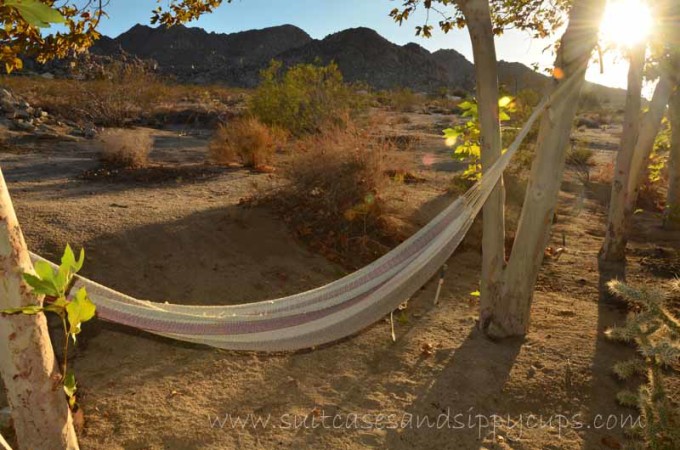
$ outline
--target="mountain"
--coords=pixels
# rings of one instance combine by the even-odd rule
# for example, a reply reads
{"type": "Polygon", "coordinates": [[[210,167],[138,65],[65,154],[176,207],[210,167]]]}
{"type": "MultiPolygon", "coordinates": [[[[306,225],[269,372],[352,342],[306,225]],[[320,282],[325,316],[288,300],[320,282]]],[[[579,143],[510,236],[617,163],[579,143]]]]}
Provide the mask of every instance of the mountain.
{"type": "MultiPolygon", "coordinates": [[[[405,87],[418,91],[434,92],[442,87],[472,91],[474,87],[474,66],[463,55],[452,49],[439,50],[433,53],[414,42],[400,46],[389,41],[371,29],[363,27],[349,29],[332,34],[320,40],[313,39],[303,30],[292,25],[286,25],[229,34],[209,33],[201,29],[182,26],[153,28],[141,25],[137,25],[115,39],[104,37],[91,49],[92,54],[111,57],[119,53],[126,53],[139,58],[153,60],[161,73],[173,76],[182,81],[198,83],[220,83],[242,87],[253,87],[257,85],[260,71],[273,59],[281,60],[286,66],[304,62],[336,62],[347,81],[362,82],[378,89],[405,87]]],[[[551,79],[520,63],[500,61],[499,66],[499,81],[511,94],[527,88],[542,91],[551,79]]],[[[588,83],[585,89],[617,106],[625,97],[625,91],[588,83]]]]}
{"type": "Polygon", "coordinates": [[[452,85],[444,67],[435,61],[430,52],[416,44],[410,44],[399,46],[390,42],[370,28],[353,28],[330,35],[322,40],[313,41],[303,46],[285,52],[278,56],[286,65],[319,60],[323,63],[335,61],[348,82],[364,82],[378,89],[388,89],[407,87],[419,91],[433,91],[440,87],[452,85]]]}
{"type": "Polygon", "coordinates": [[[285,51],[308,44],[313,40],[308,34],[299,28],[291,25],[286,25],[229,34],[209,33],[202,29],[180,26],[153,28],[141,25],[137,25],[114,39],[106,38],[99,41],[90,51],[95,54],[110,56],[121,50],[137,57],[154,60],[162,73],[173,75],[181,80],[195,82],[220,82],[241,86],[247,86],[257,82],[257,75],[264,64],[285,51]]]}
{"type": "Polygon", "coordinates": [[[447,77],[451,84],[470,91],[474,89],[475,84],[474,65],[461,54],[454,50],[450,49],[441,49],[431,54],[435,61],[445,69],[447,73],[447,77]]]}

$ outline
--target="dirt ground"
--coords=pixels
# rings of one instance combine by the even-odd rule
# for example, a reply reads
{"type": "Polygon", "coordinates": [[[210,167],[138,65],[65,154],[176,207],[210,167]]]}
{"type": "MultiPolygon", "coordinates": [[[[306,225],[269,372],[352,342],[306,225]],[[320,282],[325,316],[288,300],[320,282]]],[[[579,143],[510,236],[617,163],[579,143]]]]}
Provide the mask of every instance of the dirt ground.
{"type": "MultiPolygon", "coordinates": [[[[100,321],[86,325],[74,360],[85,423],[79,434],[83,449],[268,449],[275,448],[506,449],[578,449],[620,448],[626,441],[620,422],[637,412],[617,406],[614,395],[624,386],[611,375],[612,364],[633,354],[632,349],[606,341],[603,330],[623,319],[621,311],[598,302],[600,282],[596,257],[604,232],[605,208],[601,186],[580,187],[574,174],[562,193],[551,245],[568,249],[558,260],[545,261],[534,300],[531,331],[526,338],[493,343],[476,332],[477,301],[469,294],[479,288],[480,254],[468,245],[450,259],[439,305],[432,305],[437,283],[430,281],[395,318],[396,342],[391,339],[389,321],[381,321],[357,336],[320,349],[289,354],[237,353],[177,342],[100,321]]],[[[140,298],[196,304],[229,304],[268,299],[317,287],[344,275],[346,270],[307,250],[266,206],[250,206],[245,200],[277,186],[278,175],[203,166],[209,133],[200,130],[183,137],[174,130],[156,131],[152,159],[165,167],[135,179],[82,179],[82,174],[98,167],[96,150],[89,141],[28,143],[19,150],[0,154],[0,160],[30,249],[54,259],[66,243],[87,249],[85,276],[140,298]]],[[[448,202],[447,181],[454,167],[435,130],[446,117],[414,115],[398,131],[425,135],[410,154],[424,183],[396,186],[394,209],[415,225],[421,225],[448,202]]],[[[659,214],[645,213],[637,217],[636,232],[627,269],[629,282],[662,284],[676,274],[680,235],[661,230],[659,214]]],[[[600,167],[612,161],[616,153],[601,146],[596,158],[600,167]]],[[[600,133],[601,140],[614,140],[616,129],[600,133]]]]}

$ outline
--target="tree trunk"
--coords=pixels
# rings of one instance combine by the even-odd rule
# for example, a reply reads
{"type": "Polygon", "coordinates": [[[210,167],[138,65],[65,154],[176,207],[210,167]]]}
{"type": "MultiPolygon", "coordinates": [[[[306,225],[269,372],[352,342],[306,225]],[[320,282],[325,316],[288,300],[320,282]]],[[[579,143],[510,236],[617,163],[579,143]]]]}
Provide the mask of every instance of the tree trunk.
{"type": "Polygon", "coordinates": [[[667,106],[675,86],[674,75],[671,70],[664,70],[656,87],[647,112],[643,118],[638,139],[636,144],[630,169],[630,174],[624,206],[624,235],[619,237],[624,250],[627,242],[628,232],[636,206],[638,195],[643,179],[646,175],[650,157],[655,141],[660,129],[667,106]]]}
{"type": "MultiPolygon", "coordinates": [[[[481,134],[481,155],[482,175],[492,166],[501,155],[502,149],[498,102],[499,92],[498,67],[491,16],[488,0],[470,0],[461,4],[461,9],[466,19],[473,49],[476,83],[476,88],[481,134]]],[[[505,236],[505,225],[504,216],[505,194],[502,178],[491,194],[483,208],[482,267],[480,297],[480,325],[482,329],[488,320],[501,306],[501,281],[505,260],[504,244],[505,236]]]]}
{"type": "MultiPolygon", "coordinates": [[[[6,390],[19,446],[23,449],[77,449],[78,445],[65,395],[60,383],[61,377],[49,338],[45,316],[40,314],[32,316],[22,315],[0,316],[0,370],[6,390]]],[[[13,308],[38,304],[40,300],[30,293],[22,279],[22,272],[32,271],[32,266],[26,245],[18,223],[4,178],[0,170],[0,270],[2,274],[0,289],[0,309],[13,308]]]]}
{"type": "Polygon", "coordinates": [[[628,193],[627,188],[631,171],[633,156],[640,129],[641,105],[642,88],[646,48],[646,43],[642,43],[631,49],[626,102],[622,137],[617,159],[612,186],[607,229],[605,239],[599,255],[602,261],[623,261],[625,257],[625,232],[624,207],[628,193]]]}
{"type": "Polygon", "coordinates": [[[668,164],[669,182],[666,209],[664,219],[664,227],[671,229],[680,229],[680,86],[676,86],[676,91],[669,103],[669,116],[671,128],[671,137],[670,154],[668,164]]]}
{"type": "Polygon", "coordinates": [[[588,62],[597,42],[599,26],[606,0],[575,0],[569,13],[569,24],[562,38],[555,65],[555,79],[552,86],[553,100],[542,119],[530,178],[511,256],[504,274],[502,309],[489,320],[488,334],[497,337],[526,334],[529,324],[530,309],[533,291],[548,239],[558,195],[573,123],[577,108],[579,95],[584,82],[588,62]]]}

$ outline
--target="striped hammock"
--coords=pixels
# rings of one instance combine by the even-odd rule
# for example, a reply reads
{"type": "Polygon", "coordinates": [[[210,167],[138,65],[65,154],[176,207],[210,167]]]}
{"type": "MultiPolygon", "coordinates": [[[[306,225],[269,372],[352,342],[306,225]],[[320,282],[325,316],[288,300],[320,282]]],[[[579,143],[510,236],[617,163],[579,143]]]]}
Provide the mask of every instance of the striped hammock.
{"type": "MultiPolygon", "coordinates": [[[[451,256],[464,237],[528,132],[549,103],[547,96],[538,106],[511,146],[469,191],[450,205],[423,228],[390,252],[366,267],[345,277],[317,289],[278,299],[231,306],[206,306],[180,305],[139,300],[108,288],[83,277],[78,277],[74,288],[85,287],[96,305],[99,318],[174,339],[226,349],[258,351],[289,351],[315,347],[350,336],[383,318],[420,289],[451,256]]],[[[32,254],[33,261],[44,260],[41,256],[32,254]]]]}

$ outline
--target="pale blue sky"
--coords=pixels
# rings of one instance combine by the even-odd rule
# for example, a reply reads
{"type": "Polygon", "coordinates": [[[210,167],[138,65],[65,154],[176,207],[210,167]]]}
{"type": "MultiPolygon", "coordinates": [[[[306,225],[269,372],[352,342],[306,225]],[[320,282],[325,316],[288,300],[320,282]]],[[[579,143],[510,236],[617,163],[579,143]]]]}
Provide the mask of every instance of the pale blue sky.
{"type": "MultiPolygon", "coordinates": [[[[197,26],[213,32],[228,33],[284,24],[293,24],[303,29],[314,38],[320,39],[330,34],[344,29],[361,26],[371,27],[387,39],[401,45],[414,41],[431,51],[443,48],[453,48],[472,60],[471,48],[466,30],[455,30],[447,34],[437,30],[430,39],[416,38],[414,27],[423,23],[424,17],[422,11],[400,27],[388,15],[389,11],[402,2],[389,0],[235,0],[230,4],[225,3],[213,13],[204,16],[188,26],[197,26]]],[[[518,61],[528,65],[538,63],[545,67],[550,66],[553,58],[550,52],[543,51],[551,42],[532,40],[528,34],[516,31],[509,31],[497,40],[498,58],[510,61],[518,61]]],[[[107,10],[110,18],[103,20],[100,28],[103,34],[114,37],[138,23],[149,24],[151,11],[158,3],[153,0],[111,0],[107,10]]],[[[589,80],[618,87],[625,87],[625,67],[617,66],[601,77],[595,70],[590,71],[589,80]]],[[[436,16],[432,23],[437,23],[436,16]]]]}

